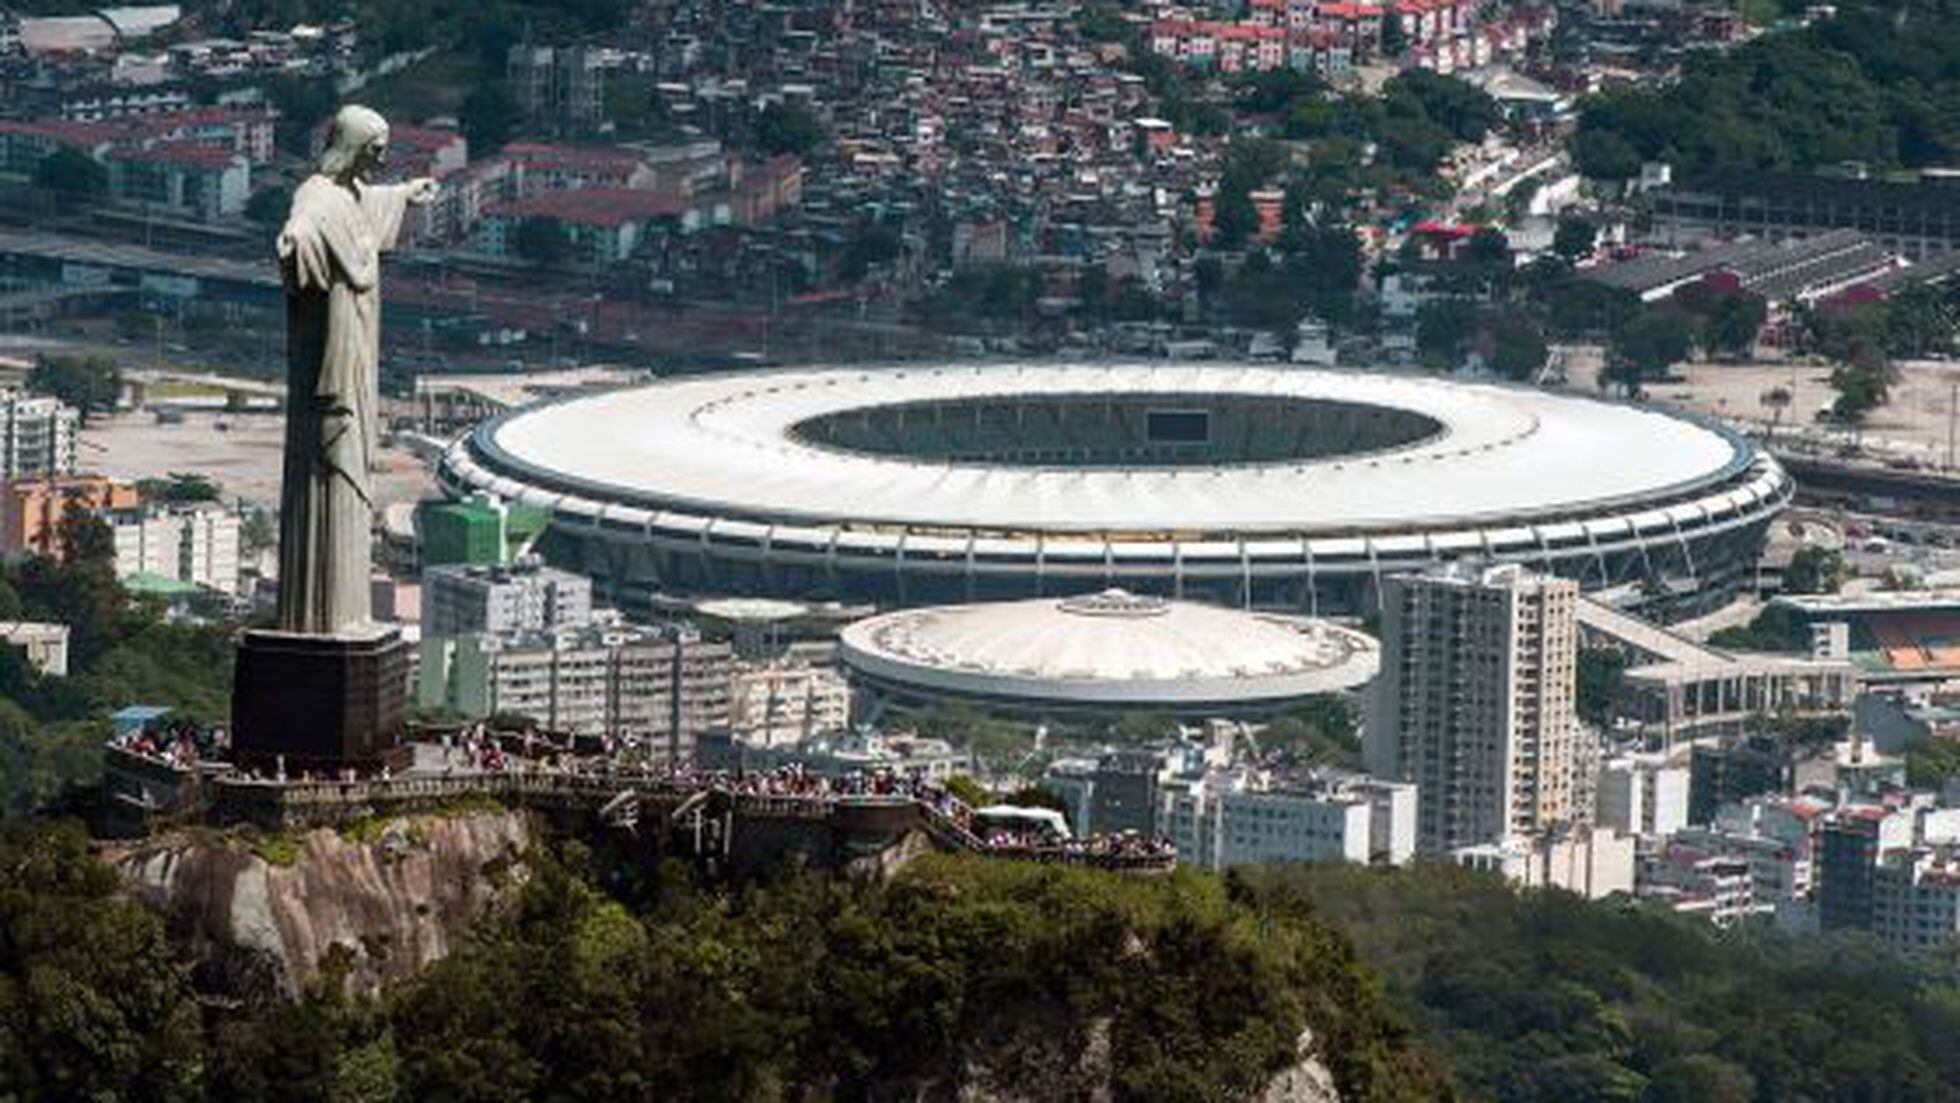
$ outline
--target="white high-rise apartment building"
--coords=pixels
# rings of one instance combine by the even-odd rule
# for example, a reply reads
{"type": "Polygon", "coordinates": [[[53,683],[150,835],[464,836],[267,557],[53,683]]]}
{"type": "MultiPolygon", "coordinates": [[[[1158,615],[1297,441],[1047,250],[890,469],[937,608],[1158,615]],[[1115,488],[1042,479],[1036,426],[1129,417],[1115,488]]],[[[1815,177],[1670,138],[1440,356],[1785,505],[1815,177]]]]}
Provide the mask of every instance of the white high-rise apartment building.
{"type": "Polygon", "coordinates": [[[0,480],[9,481],[55,478],[74,474],[76,468],[79,431],[79,412],[53,397],[37,397],[17,390],[0,390],[0,480]]]}
{"type": "Polygon", "coordinates": [[[848,727],[851,701],[848,681],[834,668],[791,660],[739,663],[731,678],[729,723],[733,733],[750,746],[770,747],[792,745],[848,727]]]}
{"type": "Polygon", "coordinates": [[[1873,876],[1872,930],[1886,945],[1903,952],[1921,952],[1949,946],[1960,940],[1960,853],[1949,847],[1892,850],[1881,857],[1873,876]]]}
{"type": "Polygon", "coordinates": [[[1654,838],[1667,838],[1682,830],[1687,824],[1689,767],[1656,754],[1626,754],[1605,762],[1600,769],[1596,800],[1596,823],[1630,834],[1654,838]]]}
{"type": "Polygon", "coordinates": [[[1417,849],[1426,856],[1445,857],[1458,849],[1538,835],[1560,825],[1591,822],[1592,764],[1574,708],[1577,583],[1506,566],[1385,579],[1383,590],[1382,633],[1384,652],[1366,744],[1369,771],[1378,777],[1414,783],[1418,788],[1417,849]]]}
{"type": "Polygon", "coordinates": [[[544,633],[500,635],[480,633],[457,637],[423,637],[417,699],[427,708],[446,708],[476,719],[498,714],[524,715],[553,732],[611,737],[644,749],[653,762],[690,762],[700,733],[728,726],[732,650],[727,643],[702,641],[691,629],[596,623],[544,633]]]}
{"type": "Polygon", "coordinates": [[[1276,787],[1246,770],[1214,770],[1201,777],[1178,779],[1161,790],[1157,830],[1177,843],[1180,861],[1215,871],[1243,864],[1289,861],[1340,861],[1406,864],[1414,855],[1416,787],[1331,771],[1276,787]]]}
{"type": "Polygon", "coordinates": [[[425,638],[455,637],[479,633],[498,635],[541,632],[584,625],[592,619],[591,579],[532,561],[508,565],[453,565],[430,567],[424,572],[422,632],[425,638]]]}
{"type": "Polygon", "coordinates": [[[231,508],[203,502],[195,505],[171,507],[141,507],[111,511],[107,518],[113,534],[116,572],[121,579],[143,573],[228,593],[236,593],[239,587],[241,519],[231,508]]]}

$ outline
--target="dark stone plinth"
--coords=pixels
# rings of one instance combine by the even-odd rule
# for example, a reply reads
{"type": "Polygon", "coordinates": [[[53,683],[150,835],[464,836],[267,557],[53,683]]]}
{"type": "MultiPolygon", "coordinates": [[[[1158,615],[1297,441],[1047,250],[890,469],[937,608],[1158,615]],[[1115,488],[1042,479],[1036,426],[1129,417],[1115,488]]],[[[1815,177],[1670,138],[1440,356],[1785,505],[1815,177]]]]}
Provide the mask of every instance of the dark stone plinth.
{"type": "Polygon", "coordinates": [[[238,649],[233,704],[232,755],[238,766],[269,771],[282,759],[289,776],[303,771],[332,772],[348,768],[373,770],[398,758],[403,732],[408,650],[397,629],[389,628],[365,635],[324,636],[270,631],[247,631],[238,649]]]}

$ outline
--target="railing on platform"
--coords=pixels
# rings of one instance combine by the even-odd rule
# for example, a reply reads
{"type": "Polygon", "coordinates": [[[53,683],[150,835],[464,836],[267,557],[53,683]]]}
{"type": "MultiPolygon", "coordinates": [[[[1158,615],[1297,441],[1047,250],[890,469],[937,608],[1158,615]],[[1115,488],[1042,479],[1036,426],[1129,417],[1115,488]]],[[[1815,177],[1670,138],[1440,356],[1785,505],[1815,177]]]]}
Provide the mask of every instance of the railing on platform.
{"type": "Polygon", "coordinates": [[[663,818],[671,826],[718,798],[727,802],[722,807],[751,817],[811,821],[829,820],[838,809],[869,804],[912,805],[920,812],[919,822],[937,842],[948,849],[993,857],[1135,871],[1158,871],[1175,866],[1175,852],[1128,853],[1120,845],[1087,841],[1065,846],[1000,847],[989,845],[955,813],[966,808],[949,796],[913,793],[753,792],[720,778],[705,782],[662,775],[588,775],[521,771],[508,773],[331,780],[276,781],[235,776],[215,780],[216,805],[234,818],[255,820],[273,828],[328,824],[339,814],[366,815],[404,807],[486,798],[548,809],[584,811],[603,816],[626,802],[674,802],[663,818]]]}

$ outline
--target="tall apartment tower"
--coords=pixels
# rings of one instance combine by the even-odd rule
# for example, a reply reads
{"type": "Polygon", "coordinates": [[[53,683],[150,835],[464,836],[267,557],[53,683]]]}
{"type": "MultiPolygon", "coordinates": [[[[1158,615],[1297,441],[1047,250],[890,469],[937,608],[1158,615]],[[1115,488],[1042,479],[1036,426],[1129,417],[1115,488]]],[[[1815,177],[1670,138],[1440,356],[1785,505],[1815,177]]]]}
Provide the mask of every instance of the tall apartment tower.
{"type": "Polygon", "coordinates": [[[72,475],[76,470],[79,435],[79,414],[76,409],[52,397],[36,397],[22,391],[0,389],[0,481],[50,479],[72,475]]]}
{"type": "Polygon", "coordinates": [[[1577,583],[1508,566],[1456,570],[1384,580],[1382,624],[1384,655],[1365,747],[1370,771],[1379,777],[1414,783],[1418,786],[1417,845],[1423,855],[1442,859],[1458,848],[1536,834],[1560,824],[1590,822],[1591,790],[1582,774],[1592,766],[1574,709],[1577,583]]]}
{"type": "Polygon", "coordinates": [[[456,564],[426,568],[423,575],[423,637],[446,638],[485,632],[493,634],[532,633],[584,625],[592,618],[591,579],[529,560],[509,565],[456,564]]]}

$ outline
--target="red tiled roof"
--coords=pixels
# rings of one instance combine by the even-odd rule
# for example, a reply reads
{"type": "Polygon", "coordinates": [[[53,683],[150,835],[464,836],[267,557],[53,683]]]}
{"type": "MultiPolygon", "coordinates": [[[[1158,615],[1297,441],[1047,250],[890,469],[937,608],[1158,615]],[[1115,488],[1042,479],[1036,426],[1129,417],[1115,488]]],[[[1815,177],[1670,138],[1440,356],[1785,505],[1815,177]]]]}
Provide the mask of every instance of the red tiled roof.
{"type": "Polygon", "coordinates": [[[390,125],[390,145],[408,149],[433,153],[462,140],[462,135],[455,131],[445,129],[390,125]]]}
{"type": "Polygon", "coordinates": [[[690,208],[681,198],[660,193],[631,189],[595,188],[548,192],[493,206],[486,213],[492,216],[514,218],[541,218],[604,227],[614,227],[664,216],[680,216],[690,208]]]}
{"type": "Polygon", "coordinates": [[[502,154],[507,158],[530,166],[580,168],[596,171],[630,171],[640,165],[640,156],[633,151],[616,147],[571,145],[531,142],[513,142],[503,147],[502,154]]]}
{"type": "Polygon", "coordinates": [[[107,155],[111,160],[215,168],[227,167],[240,157],[233,150],[205,143],[184,141],[158,143],[153,145],[124,147],[111,150],[107,155]]]}
{"type": "Polygon", "coordinates": [[[203,128],[270,122],[273,116],[268,112],[215,108],[194,108],[185,110],[94,121],[73,121],[57,119],[0,120],[0,133],[38,134],[79,147],[115,143],[134,143],[165,138],[191,128],[203,128]]]}
{"type": "Polygon", "coordinates": [[[128,133],[127,129],[103,122],[75,122],[51,119],[32,120],[0,120],[0,133],[44,136],[65,143],[81,146],[100,145],[117,139],[128,133]]]}

